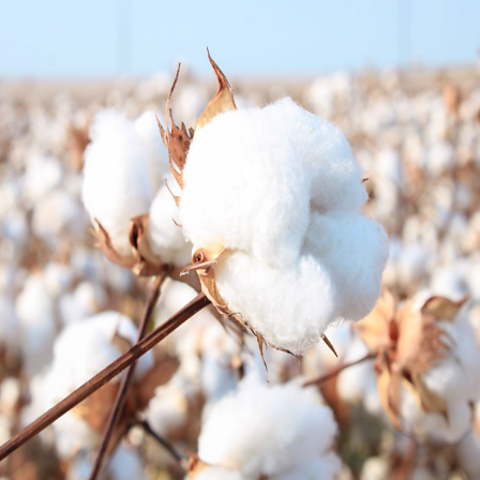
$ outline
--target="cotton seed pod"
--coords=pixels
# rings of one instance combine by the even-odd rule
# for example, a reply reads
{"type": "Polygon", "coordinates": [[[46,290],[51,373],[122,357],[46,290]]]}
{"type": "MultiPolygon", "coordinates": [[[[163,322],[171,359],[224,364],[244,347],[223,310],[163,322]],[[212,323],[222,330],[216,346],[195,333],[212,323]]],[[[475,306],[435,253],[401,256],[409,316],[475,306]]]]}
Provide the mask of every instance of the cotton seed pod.
{"type": "Polygon", "coordinates": [[[206,294],[223,315],[248,327],[263,342],[298,355],[320,339],[329,324],[339,318],[358,320],[370,312],[380,294],[380,282],[387,255],[386,235],[381,226],[359,213],[368,197],[362,182],[363,175],[343,134],[332,124],[308,112],[287,98],[267,107],[237,110],[231,88],[224,74],[210,57],[219,85],[217,94],[198,120],[195,132],[175,124],[170,110],[166,129],[160,128],[168,150],[172,172],[182,189],[181,196],[176,198],[180,211],[180,223],[187,239],[193,243],[192,265],[186,271],[196,270],[206,294]]]}
{"type": "Polygon", "coordinates": [[[95,234],[105,254],[110,261],[132,270],[135,274],[143,276],[156,275],[165,269],[165,265],[181,267],[186,266],[189,248],[183,237],[180,227],[175,223],[176,207],[163,182],[168,166],[161,156],[161,142],[156,131],[156,123],[153,113],[145,112],[134,124],[115,111],[103,111],[94,119],[91,130],[92,140],[86,150],[82,196],[84,204],[91,217],[95,234]]]}
{"type": "MultiPolygon", "coordinates": [[[[394,427],[402,431],[404,427],[405,405],[409,404],[410,411],[416,410],[418,414],[407,415],[416,422],[424,422],[424,415],[438,416],[438,422],[448,424],[449,416],[458,414],[463,420],[470,401],[478,395],[478,382],[471,379],[475,373],[474,360],[479,358],[480,350],[476,344],[473,329],[463,317],[462,308],[467,299],[455,302],[443,297],[433,296],[423,292],[407,302],[398,309],[389,291],[384,292],[372,313],[357,324],[356,328],[371,351],[376,354],[375,363],[377,375],[377,385],[383,407],[394,427]]],[[[457,435],[462,429],[454,432],[449,431],[444,435],[457,435]]]]}

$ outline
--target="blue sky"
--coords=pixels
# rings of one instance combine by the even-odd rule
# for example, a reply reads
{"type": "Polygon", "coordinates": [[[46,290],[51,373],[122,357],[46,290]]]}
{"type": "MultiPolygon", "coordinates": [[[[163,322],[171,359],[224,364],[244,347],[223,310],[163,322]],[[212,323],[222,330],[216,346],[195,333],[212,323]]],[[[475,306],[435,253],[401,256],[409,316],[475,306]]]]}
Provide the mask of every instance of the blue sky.
{"type": "Polygon", "coordinates": [[[197,73],[209,72],[205,49],[208,45],[213,56],[230,75],[300,75],[340,69],[356,69],[366,66],[383,68],[420,61],[429,66],[476,63],[480,44],[480,2],[469,0],[314,0],[307,1],[277,0],[198,1],[178,0],[84,0],[76,2],[65,0],[0,0],[0,77],[102,77],[120,74],[145,75],[170,69],[177,60],[186,61],[197,73]]]}

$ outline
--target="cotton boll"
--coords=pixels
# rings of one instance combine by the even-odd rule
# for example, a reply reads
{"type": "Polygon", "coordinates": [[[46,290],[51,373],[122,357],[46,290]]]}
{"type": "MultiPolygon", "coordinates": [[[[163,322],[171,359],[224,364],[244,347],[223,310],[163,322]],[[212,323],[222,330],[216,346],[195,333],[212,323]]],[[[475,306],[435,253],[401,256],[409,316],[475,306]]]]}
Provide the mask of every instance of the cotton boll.
{"type": "Polygon", "coordinates": [[[262,475],[273,476],[290,470],[297,466],[316,459],[323,461],[331,446],[337,430],[331,411],[327,408],[318,404],[317,395],[311,390],[306,390],[292,384],[270,387],[261,384],[253,377],[247,377],[240,385],[238,391],[225,397],[213,407],[202,428],[199,440],[199,457],[206,463],[241,472],[245,478],[257,478],[262,475]]]}
{"type": "Polygon", "coordinates": [[[29,206],[33,206],[45,196],[49,192],[61,185],[64,175],[62,167],[60,163],[56,158],[50,157],[44,157],[35,155],[32,160],[27,166],[25,174],[23,188],[26,201],[29,206]]]}
{"type": "Polygon", "coordinates": [[[408,389],[403,388],[401,396],[401,405],[400,409],[404,422],[404,431],[414,433],[417,438],[424,441],[430,441],[445,442],[449,444],[453,444],[462,438],[470,428],[472,414],[470,406],[467,402],[448,402],[446,416],[439,413],[425,413],[408,389]]]}
{"type": "Polygon", "coordinates": [[[480,376],[478,368],[480,361],[480,346],[476,337],[474,329],[468,318],[468,305],[459,312],[454,321],[445,320],[437,323],[445,332],[451,350],[431,368],[427,371],[423,378],[429,390],[450,401],[471,401],[480,399],[480,376]]]}
{"type": "MultiPolygon", "coordinates": [[[[113,344],[113,337],[117,334],[126,339],[132,344],[136,343],[137,329],[129,318],[117,312],[109,311],[94,316],[81,322],[70,326],[62,331],[55,343],[53,364],[48,381],[52,382],[51,395],[62,397],[93,376],[123,353],[113,344]]],[[[153,366],[153,355],[147,353],[138,360],[134,378],[139,379],[153,366]]]]}
{"type": "Polygon", "coordinates": [[[53,301],[46,288],[41,274],[33,274],[27,280],[22,291],[18,296],[15,305],[16,312],[19,320],[22,353],[25,363],[25,370],[30,376],[40,372],[42,368],[48,364],[51,358],[51,353],[56,331],[56,326],[53,301]]]}
{"type": "Polygon", "coordinates": [[[77,201],[69,194],[63,190],[55,190],[44,196],[40,202],[36,204],[33,212],[32,225],[32,230],[35,235],[54,247],[60,233],[67,233],[71,235],[78,236],[82,234],[84,230],[84,220],[83,213],[77,201]]]}
{"type": "Polygon", "coordinates": [[[191,255],[191,245],[186,242],[181,228],[178,223],[178,209],[172,196],[167,187],[163,186],[158,192],[150,208],[148,236],[149,234],[149,243],[152,251],[160,257],[164,263],[171,264],[175,266],[182,267],[190,263],[191,255]]]}
{"type": "Polygon", "coordinates": [[[184,425],[188,418],[188,399],[185,392],[175,379],[167,384],[159,387],[155,391],[155,395],[150,401],[147,409],[144,414],[151,428],[159,435],[163,437],[167,437],[174,431],[184,425]]]}
{"type": "Polygon", "coordinates": [[[57,263],[51,262],[46,265],[43,274],[45,285],[48,292],[52,297],[56,298],[67,292],[71,287],[73,280],[73,273],[70,267],[57,263]]]}
{"type": "Polygon", "coordinates": [[[92,141],[85,151],[84,179],[82,191],[82,197],[84,204],[92,219],[98,220],[108,233],[117,252],[123,255],[129,255],[131,251],[128,236],[128,231],[131,218],[147,213],[152,199],[152,193],[148,171],[148,157],[144,146],[133,125],[122,115],[113,111],[106,110],[97,115],[92,125],[90,135],[92,141]]]}
{"type": "Polygon", "coordinates": [[[168,155],[162,140],[157,122],[155,112],[147,111],[142,114],[134,123],[134,127],[137,133],[140,137],[147,153],[147,164],[152,193],[155,195],[163,185],[163,180],[169,172],[168,155]]]}
{"type": "MultiPolygon", "coordinates": [[[[74,324],[63,330],[55,342],[53,363],[43,383],[43,391],[44,401],[47,406],[54,405],[117,358],[123,353],[114,343],[114,336],[118,335],[133,344],[137,335],[136,328],[129,318],[116,312],[110,311],[95,316],[80,323],[74,324]]],[[[101,433],[95,430],[80,416],[73,410],[62,417],[54,424],[57,450],[60,456],[64,458],[69,458],[80,448],[91,448],[96,447],[101,439],[101,433]]],[[[138,360],[134,380],[138,382],[153,365],[153,356],[150,351],[138,360]]]]}
{"type": "Polygon", "coordinates": [[[240,312],[242,317],[256,331],[260,332],[270,344],[281,346],[296,354],[302,353],[319,340],[328,323],[335,319],[338,308],[336,303],[335,288],[326,269],[311,256],[303,256],[295,267],[286,269],[269,267],[242,252],[223,254],[215,271],[218,290],[227,303],[232,312],[240,312]]]}
{"type": "Polygon", "coordinates": [[[79,284],[73,292],[60,298],[59,303],[59,309],[62,322],[66,325],[77,322],[97,313],[102,307],[106,305],[106,294],[102,287],[85,281],[79,284]]]}
{"type": "Polygon", "coordinates": [[[214,268],[216,285],[230,312],[235,313],[271,344],[299,354],[318,340],[328,324],[339,317],[358,319],[369,313],[379,295],[381,276],[386,257],[386,237],[382,228],[358,214],[367,197],[362,181],[361,169],[352,156],[349,144],[338,128],[304,110],[288,98],[264,108],[229,111],[217,116],[195,133],[182,174],[183,188],[180,203],[180,219],[185,235],[194,245],[194,251],[202,249],[207,252],[225,247],[214,268]]]}
{"type": "Polygon", "coordinates": [[[454,150],[451,144],[447,142],[441,141],[431,145],[427,153],[427,167],[430,173],[434,176],[439,176],[443,173],[448,171],[454,166],[455,162],[454,150]]]}

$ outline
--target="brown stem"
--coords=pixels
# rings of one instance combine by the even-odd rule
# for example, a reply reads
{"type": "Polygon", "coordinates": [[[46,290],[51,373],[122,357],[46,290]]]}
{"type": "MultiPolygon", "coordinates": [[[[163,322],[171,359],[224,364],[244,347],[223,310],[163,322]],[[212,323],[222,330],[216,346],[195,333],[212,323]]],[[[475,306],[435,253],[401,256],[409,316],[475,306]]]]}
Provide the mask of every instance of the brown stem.
{"type": "Polygon", "coordinates": [[[140,426],[158,442],[175,460],[179,463],[182,468],[186,469],[186,463],[188,463],[188,457],[184,453],[179,451],[172,445],[162,437],[155,432],[151,427],[149,423],[145,420],[139,420],[135,423],[140,426]]]}
{"type": "Polygon", "coordinates": [[[203,292],[197,295],[192,301],[154,330],[141,341],[136,344],[124,354],[45,413],[0,447],[0,462],[34,436],[41,432],[59,418],[99,389],[138,359],[200,310],[211,303],[203,292]]]}
{"type": "Polygon", "coordinates": [[[375,353],[370,353],[365,356],[357,360],[337,366],[322,376],[304,383],[303,387],[307,387],[313,385],[318,385],[337,375],[339,373],[345,369],[358,364],[362,363],[375,357],[375,353]]]}
{"type": "MultiPolygon", "coordinates": [[[[117,423],[123,411],[128,391],[135,371],[136,363],[135,361],[127,370],[125,375],[122,381],[106,426],[93,468],[90,476],[90,480],[96,480],[101,471],[104,458],[117,423]]],[[[150,319],[160,294],[160,288],[166,277],[166,270],[155,278],[150,288],[147,300],[140,323],[138,332],[137,343],[141,341],[147,333],[150,319]]]]}

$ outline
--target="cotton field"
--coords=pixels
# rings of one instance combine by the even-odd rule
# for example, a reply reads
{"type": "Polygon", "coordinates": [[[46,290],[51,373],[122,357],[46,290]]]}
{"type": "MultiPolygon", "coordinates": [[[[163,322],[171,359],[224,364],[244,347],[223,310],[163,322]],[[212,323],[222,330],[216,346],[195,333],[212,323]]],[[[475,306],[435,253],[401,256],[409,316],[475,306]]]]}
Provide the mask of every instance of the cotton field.
{"type": "Polygon", "coordinates": [[[310,78],[257,81],[231,77],[210,56],[211,76],[198,77],[188,67],[149,78],[92,84],[87,82],[0,84],[0,444],[0,478],[15,480],[163,480],[172,479],[201,480],[449,480],[480,479],[480,75],[474,69],[342,72],[310,78]],[[41,417],[28,437],[24,429],[73,392],[74,401],[60,415],[41,417]],[[108,384],[94,376],[105,369],[111,379],[108,384]],[[77,387],[91,388],[79,404],[77,387]]]}

